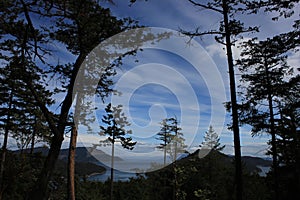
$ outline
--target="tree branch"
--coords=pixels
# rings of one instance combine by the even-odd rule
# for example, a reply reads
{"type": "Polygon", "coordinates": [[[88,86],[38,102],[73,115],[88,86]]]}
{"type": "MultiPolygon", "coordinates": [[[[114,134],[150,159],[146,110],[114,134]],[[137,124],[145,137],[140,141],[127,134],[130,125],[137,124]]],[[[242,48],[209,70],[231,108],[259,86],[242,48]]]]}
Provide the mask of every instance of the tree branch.
{"type": "Polygon", "coordinates": [[[203,8],[215,11],[220,13],[223,14],[223,10],[215,8],[209,5],[205,5],[200,3],[198,3],[192,0],[187,0],[195,6],[198,6],[203,8]]]}
{"type": "Polygon", "coordinates": [[[179,32],[180,32],[185,35],[190,37],[191,38],[199,36],[210,35],[223,35],[223,33],[222,32],[213,30],[209,31],[199,32],[199,28],[198,28],[194,31],[196,32],[191,32],[180,29],[179,28],[179,32]]]}
{"type": "Polygon", "coordinates": [[[25,0],[21,0],[21,1],[23,8],[24,14],[27,21],[28,25],[30,28],[31,32],[33,36],[34,42],[35,55],[39,57],[41,60],[42,61],[44,60],[39,56],[38,51],[37,38],[35,33],[35,29],[32,22],[28,11],[27,6],[24,1],[25,0]]]}

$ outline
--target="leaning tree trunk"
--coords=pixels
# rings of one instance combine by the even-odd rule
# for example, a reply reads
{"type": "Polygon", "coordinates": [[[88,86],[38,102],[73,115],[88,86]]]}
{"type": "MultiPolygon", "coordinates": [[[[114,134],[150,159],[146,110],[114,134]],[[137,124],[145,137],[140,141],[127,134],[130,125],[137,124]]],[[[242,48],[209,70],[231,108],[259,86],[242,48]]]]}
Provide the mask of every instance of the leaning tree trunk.
{"type": "Polygon", "coordinates": [[[28,200],[48,200],[48,184],[51,179],[55,166],[57,160],[59,155],[62,143],[64,139],[65,128],[67,124],[68,114],[72,104],[73,100],[73,90],[77,74],[85,58],[85,54],[80,54],[77,59],[74,65],[74,69],[71,78],[70,83],[67,94],[62,104],[61,113],[58,120],[59,124],[57,125],[53,118],[53,117],[45,105],[41,100],[39,96],[36,92],[32,83],[27,81],[28,86],[30,90],[33,94],[39,106],[45,117],[54,136],[53,136],[47,158],[42,169],[38,180],[35,186],[32,191],[30,191],[27,197],[28,200]]]}

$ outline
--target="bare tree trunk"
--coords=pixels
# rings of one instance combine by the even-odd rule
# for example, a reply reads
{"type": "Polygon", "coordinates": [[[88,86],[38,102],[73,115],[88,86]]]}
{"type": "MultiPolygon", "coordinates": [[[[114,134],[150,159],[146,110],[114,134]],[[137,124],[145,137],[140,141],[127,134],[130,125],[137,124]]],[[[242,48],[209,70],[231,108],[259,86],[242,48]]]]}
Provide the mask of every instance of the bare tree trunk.
{"type": "Polygon", "coordinates": [[[72,130],[70,141],[69,149],[68,162],[68,200],[75,200],[75,161],[76,149],[77,133],[78,135],[76,125],[73,125],[72,130]]]}
{"type": "Polygon", "coordinates": [[[237,103],[236,90],[235,79],[234,68],[232,51],[231,46],[231,37],[230,39],[231,34],[229,26],[228,11],[228,6],[226,0],[223,0],[223,13],[225,32],[226,45],[227,55],[228,66],[229,70],[230,86],[231,99],[232,107],[232,115],[234,140],[235,160],[235,177],[236,195],[236,199],[238,200],[242,200],[243,196],[243,191],[242,170],[241,151],[240,140],[239,125],[238,114],[237,103]]]}
{"type": "Polygon", "coordinates": [[[114,174],[114,139],[113,137],[112,148],[111,163],[111,181],[110,196],[110,200],[113,200],[113,190],[114,174]]]}

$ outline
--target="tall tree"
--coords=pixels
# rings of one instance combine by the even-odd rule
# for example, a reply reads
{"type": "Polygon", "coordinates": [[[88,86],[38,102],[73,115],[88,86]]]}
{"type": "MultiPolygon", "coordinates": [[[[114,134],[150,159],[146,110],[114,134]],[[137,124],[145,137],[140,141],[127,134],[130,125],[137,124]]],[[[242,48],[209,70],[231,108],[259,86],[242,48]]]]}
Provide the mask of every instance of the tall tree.
{"type": "MultiPolygon", "coordinates": [[[[182,172],[182,169],[176,165],[176,161],[178,157],[179,154],[186,152],[186,147],[188,146],[184,144],[185,140],[181,131],[182,129],[179,125],[178,121],[176,117],[171,118],[163,119],[161,123],[162,125],[161,131],[157,134],[159,140],[163,141],[163,143],[158,146],[159,149],[163,149],[164,151],[164,167],[166,164],[166,154],[168,153],[172,161],[172,167],[174,176],[173,183],[173,199],[180,199],[180,198],[185,195],[180,190],[179,184],[180,186],[179,176],[182,172]]],[[[164,187],[166,183],[164,180],[164,187]]]]}
{"type": "Polygon", "coordinates": [[[43,81],[43,75],[39,69],[31,59],[28,53],[32,48],[24,45],[27,41],[33,41],[32,35],[26,35],[26,24],[19,20],[16,27],[16,25],[10,27],[10,32],[11,38],[1,41],[1,49],[7,55],[2,57],[4,65],[0,69],[0,83],[1,81],[0,91],[1,95],[0,100],[0,110],[1,114],[0,121],[0,127],[4,132],[4,139],[2,148],[1,173],[0,178],[1,186],[3,186],[3,176],[5,160],[7,148],[7,143],[9,135],[16,139],[18,146],[22,149],[28,146],[31,141],[33,147],[36,139],[34,138],[39,137],[47,140],[51,135],[48,129],[48,125],[45,119],[41,114],[41,110],[36,106],[37,102],[28,87],[27,82],[29,79],[36,90],[43,98],[45,105],[50,105],[54,102],[50,99],[51,93],[39,82],[43,81]]]}
{"type": "MultiPolygon", "coordinates": [[[[69,112],[73,101],[73,91],[77,73],[87,54],[99,43],[109,37],[135,26],[130,25],[132,21],[128,20],[119,20],[111,15],[109,9],[105,9],[99,6],[98,2],[91,0],[83,0],[79,1],[69,0],[61,1],[53,0],[41,1],[31,0],[27,1],[19,0],[17,2],[8,0],[1,3],[1,11],[5,17],[1,19],[1,35],[3,39],[1,48],[5,51],[10,47],[15,47],[13,42],[16,30],[22,30],[19,37],[25,50],[25,54],[29,56],[31,60],[38,64],[40,70],[47,74],[47,79],[42,82],[46,85],[48,79],[58,78],[60,85],[58,88],[65,96],[61,102],[59,111],[56,110],[58,118],[56,117],[35,87],[35,83],[30,79],[26,79],[26,86],[31,91],[31,95],[35,98],[36,104],[42,112],[53,135],[51,139],[50,150],[35,187],[27,197],[31,199],[47,199],[48,183],[51,177],[60,149],[68,123],[69,112]],[[73,54],[75,58],[75,62],[64,65],[59,64],[55,66],[52,60],[44,55],[50,51],[54,53],[53,49],[47,49],[49,43],[57,43],[58,41],[65,46],[67,50],[73,54]],[[33,18],[38,20],[31,20],[33,18]]],[[[101,66],[105,69],[107,73],[103,73],[99,81],[98,93],[101,97],[105,97],[111,91],[110,86],[112,83],[108,77],[114,74],[112,69],[101,66]]],[[[13,56],[4,53],[2,57],[8,61],[13,56]]]]}
{"type": "Polygon", "coordinates": [[[245,86],[246,90],[246,94],[244,98],[245,104],[251,107],[251,112],[240,121],[251,124],[253,127],[252,131],[254,135],[260,132],[267,131],[271,136],[271,143],[272,147],[271,152],[273,160],[274,180],[274,197],[278,198],[279,194],[278,185],[278,169],[277,136],[275,117],[276,115],[275,97],[279,100],[283,98],[285,81],[285,76],[292,74],[292,69],[287,65],[285,51],[286,53],[286,47],[282,46],[282,42],[278,36],[264,41],[258,41],[254,39],[250,40],[242,45],[245,46],[241,55],[243,56],[237,63],[242,74],[242,81],[248,86],[245,86]]]}
{"type": "Polygon", "coordinates": [[[192,5],[206,9],[214,12],[221,15],[222,19],[220,25],[219,30],[199,31],[199,27],[195,32],[182,31],[183,33],[192,37],[207,35],[216,35],[216,41],[224,45],[225,45],[227,53],[227,61],[229,73],[230,87],[231,107],[232,121],[232,127],[234,140],[235,160],[235,168],[236,199],[241,200],[243,197],[243,187],[242,174],[241,153],[240,138],[239,125],[238,112],[237,101],[236,88],[234,68],[234,61],[232,51],[232,47],[236,41],[236,37],[240,35],[241,33],[257,31],[256,27],[245,28],[243,23],[235,18],[235,13],[243,10],[245,1],[219,0],[212,0],[206,3],[200,2],[201,1],[188,0],[192,5]]]}
{"type": "Polygon", "coordinates": [[[123,112],[122,111],[122,107],[123,106],[119,105],[115,107],[110,104],[112,103],[109,103],[105,109],[106,115],[103,116],[102,121],[105,125],[106,126],[100,126],[101,130],[100,135],[103,136],[108,136],[106,140],[102,141],[99,142],[102,144],[107,144],[112,146],[111,155],[111,177],[110,199],[112,200],[113,198],[113,193],[114,171],[114,163],[115,143],[120,142],[123,148],[125,148],[131,150],[133,149],[136,142],[132,141],[132,138],[127,135],[132,133],[131,129],[130,131],[125,129],[126,126],[130,126],[130,124],[127,120],[127,118],[123,112]]]}
{"type": "Polygon", "coordinates": [[[299,148],[300,140],[299,131],[300,123],[299,125],[300,111],[300,97],[299,93],[294,91],[299,91],[300,87],[300,76],[299,74],[296,76],[291,78],[286,84],[285,89],[286,87],[285,96],[283,100],[277,103],[279,104],[280,118],[278,119],[279,127],[278,126],[279,132],[278,146],[279,156],[279,161],[287,166],[291,165],[295,165],[294,168],[297,169],[299,176],[300,162],[300,146],[299,148]]]}

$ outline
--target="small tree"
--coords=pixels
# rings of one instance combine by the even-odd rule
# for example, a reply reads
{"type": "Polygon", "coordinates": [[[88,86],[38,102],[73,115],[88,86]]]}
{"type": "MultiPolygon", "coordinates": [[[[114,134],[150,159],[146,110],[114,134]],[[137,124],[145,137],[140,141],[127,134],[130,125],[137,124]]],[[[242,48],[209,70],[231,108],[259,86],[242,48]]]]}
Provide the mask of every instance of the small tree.
{"type": "Polygon", "coordinates": [[[213,167],[215,163],[213,163],[216,158],[216,154],[213,153],[216,151],[220,151],[224,149],[225,147],[225,145],[221,145],[219,136],[215,131],[212,126],[213,125],[210,125],[208,131],[205,132],[204,140],[201,145],[198,145],[201,147],[209,150],[210,151],[211,151],[207,158],[208,158],[208,173],[210,184],[211,185],[213,184],[212,179],[213,167]]]}
{"type": "Polygon", "coordinates": [[[120,105],[116,106],[118,107],[113,107],[110,102],[105,109],[106,115],[103,116],[102,121],[106,126],[107,127],[101,126],[100,125],[101,130],[100,135],[103,136],[108,136],[107,139],[99,142],[106,145],[110,145],[112,146],[111,157],[111,184],[110,199],[112,200],[113,198],[113,190],[114,160],[114,146],[116,142],[120,142],[123,148],[125,148],[131,150],[133,149],[136,142],[132,141],[132,138],[127,136],[127,134],[131,134],[133,132],[130,130],[126,130],[125,128],[126,126],[130,126],[130,124],[127,120],[127,118],[123,112],[122,111],[122,106],[120,105]]]}
{"type": "Polygon", "coordinates": [[[210,125],[208,131],[205,132],[204,140],[201,145],[199,145],[200,147],[207,148],[211,150],[220,151],[224,149],[225,147],[225,145],[221,145],[219,136],[215,131],[212,126],[213,125],[210,125]]]}
{"type": "Polygon", "coordinates": [[[179,125],[177,118],[176,117],[174,118],[170,118],[168,119],[170,124],[169,127],[170,127],[170,131],[173,132],[171,140],[169,145],[167,145],[167,151],[169,154],[173,162],[175,162],[178,156],[178,154],[183,153],[187,150],[184,149],[188,146],[184,144],[185,140],[181,131],[182,129],[179,125]]]}
{"type": "Polygon", "coordinates": [[[162,141],[162,143],[158,144],[160,145],[156,147],[159,149],[162,149],[164,152],[164,166],[166,166],[166,161],[167,147],[168,143],[169,145],[172,139],[172,134],[170,132],[170,125],[168,124],[169,120],[170,119],[163,119],[161,123],[160,121],[161,127],[160,132],[157,133],[157,138],[155,139],[162,141]]]}

